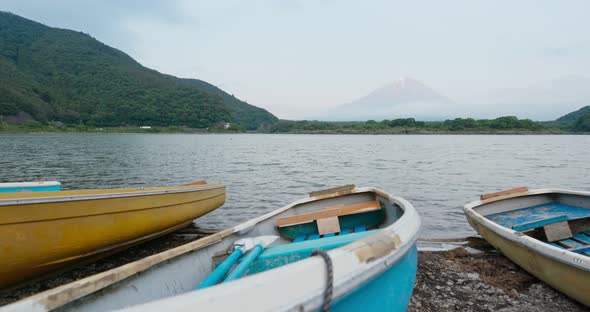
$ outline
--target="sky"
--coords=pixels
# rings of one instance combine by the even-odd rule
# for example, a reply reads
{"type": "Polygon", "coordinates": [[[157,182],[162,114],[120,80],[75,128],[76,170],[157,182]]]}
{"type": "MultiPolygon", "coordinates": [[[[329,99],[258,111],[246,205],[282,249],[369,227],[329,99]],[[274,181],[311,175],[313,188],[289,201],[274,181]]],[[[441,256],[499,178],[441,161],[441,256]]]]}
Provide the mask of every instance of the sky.
{"type": "MultiPolygon", "coordinates": [[[[459,103],[477,103],[479,98],[501,90],[525,88],[564,77],[590,77],[590,1],[521,0],[371,1],[324,0],[294,1],[285,0],[211,1],[177,0],[0,0],[0,8],[53,27],[67,28],[88,33],[97,39],[125,52],[147,67],[180,77],[201,79],[214,84],[243,100],[269,110],[280,118],[297,119],[313,116],[341,104],[360,98],[383,85],[403,77],[412,77],[459,103]]],[[[547,116],[558,113],[547,111],[547,116]]]]}

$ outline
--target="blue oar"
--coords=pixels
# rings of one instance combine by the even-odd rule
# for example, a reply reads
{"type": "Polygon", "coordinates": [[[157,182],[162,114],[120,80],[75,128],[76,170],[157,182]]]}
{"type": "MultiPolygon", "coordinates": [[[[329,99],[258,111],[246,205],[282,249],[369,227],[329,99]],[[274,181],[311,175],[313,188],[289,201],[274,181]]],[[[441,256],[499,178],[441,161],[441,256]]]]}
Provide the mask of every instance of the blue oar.
{"type": "Polygon", "coordinates": [[[242,248],[235,248],[233,252],[219,265],[215,269],[196,289],[200,289],[208,287],[216,284],[223,279],[223,278],[231,268],[237,260],[241,257],[243,253],[242,248]]]}
{"type": "MultiPolygon", "coordinates": [[[[252,249],[256,250],[260,249],[259,255],[264,248],[264,247],[269,245],[277,239],[277,236],[262,236],[258,237],[241,239],[235,242],[233,246],[233,252],[199,285],[197,289],[200,289],[215,285],[224,277],[243,254],[252,249]]],[[[251,253],[249,253],[242,262],[243,263],[251,253]]]]}
{"type": "Polygon", "coordinates": [[[246,271],[249,267],[251,263],[255,261],[257,257],[261,254],[264,248],[262,245],[257,245],[247,254],[246,254],[242,260],[236,267],[225,279],[224,282],[232,281],[241,277],[246,271]]]}

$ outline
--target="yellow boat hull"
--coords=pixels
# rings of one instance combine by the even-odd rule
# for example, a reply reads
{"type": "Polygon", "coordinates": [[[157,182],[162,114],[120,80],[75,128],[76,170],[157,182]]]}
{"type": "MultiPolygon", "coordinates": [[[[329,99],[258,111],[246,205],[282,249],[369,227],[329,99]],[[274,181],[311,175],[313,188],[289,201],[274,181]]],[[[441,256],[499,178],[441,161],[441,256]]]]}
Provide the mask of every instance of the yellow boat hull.
{"type": "Polygon", "coordinates": [[[221,184],[205,184],[174,187],[131,189],[93,190],[4,194],[0,196],[0,289],[27,281],[37,277],[84,261],[106,255],[148,239],[154,238],[189,224],[195,219],[221,206],[225,201],[225,187],[221,184]]]}
{"type": "Polygon", "coordinates": [[[528,272],[554,288],[581,303],[590,307],[590,282],[590,272],[564,263],[555,259],[545,256],[527,247],[507,239],[481,224],[476,220],[467,215],[467,219],[474,229],[487,241],[508,258],[515,263],[528,272]]]}

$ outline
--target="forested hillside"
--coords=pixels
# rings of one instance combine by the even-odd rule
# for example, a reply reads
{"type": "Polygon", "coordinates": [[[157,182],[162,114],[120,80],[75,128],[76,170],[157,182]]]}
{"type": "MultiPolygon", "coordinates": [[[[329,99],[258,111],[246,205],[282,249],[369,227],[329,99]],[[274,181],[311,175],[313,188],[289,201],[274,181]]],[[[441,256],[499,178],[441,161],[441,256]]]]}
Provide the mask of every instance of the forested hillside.
{"type": "Polygon", "coordinates": [[[225,121],[233,122],[246,129],[253,130],[273,123],[278,119],[265,110],[248,104],[203,81],[173,77],[144,67],[123,52],[105,45],[86,34],[70,30],[51,28],[7,12],[0,12],[0,115],[9,116],[23,111],[39,122],[58,121],[68,124],[85,124],[93,126],[148,125],[163,126],[185,126],[197,128],[207,127],[225,121]]]}

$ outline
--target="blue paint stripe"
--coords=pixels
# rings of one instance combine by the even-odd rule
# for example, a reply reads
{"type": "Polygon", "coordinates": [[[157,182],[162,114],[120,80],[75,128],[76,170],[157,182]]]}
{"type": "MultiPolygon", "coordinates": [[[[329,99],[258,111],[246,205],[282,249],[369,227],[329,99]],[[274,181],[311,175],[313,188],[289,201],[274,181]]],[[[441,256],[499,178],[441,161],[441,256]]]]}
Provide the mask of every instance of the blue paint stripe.
{"type": "Polygon", "coordinates": [[[566,248],[562,246],[555,243],[549,242],[546,243],[555,247],[557,247],[561,249],[565,249],[566,248]]]}
{"type": "Polygon", "coordinates": [[[320,238],[319,234],[311,234],[310,236],[309,234],[308,241],[313,240],[319,239],[320,238]]]}
{"type": "Polygon", "coordinates": [[[305,241],[305,240],[307,237],[307,235],[303,234],[298,236],[292,241],[293,243],[300,242],[305,241]]]}
{"type": "Polygon", "coordinates": [[[584,246],[582,247],[576,248],[572,250],[569,250],[577,253],[585,253],[590,252],[590,246],[584,246]]]}
{"type": "Polygon", "coordinates": [[[565,215],[561,215],[559,216],[553,217],[526,223],[516,225],[512,226],[512,229],[516,231],[524,231],[533,229],[547,225],[568,220],[568,217],[565,215]]]}
{"type": "Polygon", "coordinates": [[[577,233],[575,234],[573,234],[573,238],[581,242],[586,244],[590,244],[590,237],[587,236],[583,234],[577,233]]]}
{"type": "Polygon", "coordinates": [[[350,234],[352,232],[350,228],[346,228],[342,229],[339,235],[341,236],[343,235],[350,234]]]}
{"type": "Polygon", "coordinates": [[[572,248],[584,247],[584,245],[578,242],[571,239],[564,239],[557,242],[564,244],[566,246],[573,246],[569,248],[572,248]]]}
{"type": "Polygon", "coordinates": [[[361,225],[358,225],[354,227],[354,231],[355,233],[364,232],[366,231],[366,227],[361,225]]]}

